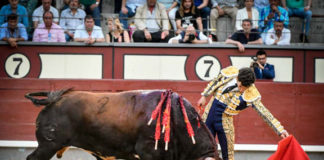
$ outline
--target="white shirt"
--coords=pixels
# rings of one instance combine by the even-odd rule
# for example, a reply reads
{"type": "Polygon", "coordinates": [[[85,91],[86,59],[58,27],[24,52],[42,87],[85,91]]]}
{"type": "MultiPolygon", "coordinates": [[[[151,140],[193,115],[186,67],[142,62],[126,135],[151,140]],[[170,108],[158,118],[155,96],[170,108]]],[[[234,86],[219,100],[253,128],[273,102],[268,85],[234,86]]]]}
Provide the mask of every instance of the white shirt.
{"type": "MultiPolygon", "coordinates": [[[[32,17],[33,22],[38,21],[38,24],[42,24],[44,23],[43,20],[43,16],[44,10],[42,4],[41,6],[34,10],[32,17]]],[[[50,10],[53,14],[53,21],[55,22],[59,22],[59,17],[58,10],[55,8],[51,6],[50,5],[50,10]]]]}
{"type": "MultiPolygon", "coordinates": [[[[89,38],[89,35],[85,28],[85,25],[79,25],[76,29],[75,33],[74,38],[89,38]]],[[[97,26],[95,26],[94,25],[93,30],[91,34],[91,38],[104,38],[104,37],[101,27],[97,26]]]]}
{"type": "MultiPolygon", "coordinates": [[[[236,28],[237,32],[239,30],[243,30],[242,25],[244,19],[248,19],[248,13],[246,8],[242,8],[237,11],[236,20],[236,28]]],[[[259,17],[259,13],[257,9],[253,7],[252,8],[252,28],[257,28],[258,26],[259,17]]]]}
{"type": "Polygon", "coordinates": [[[155,6],[152,12],[152,14],[148,9],[147,12],[146,15],[147,13],[146,25],[149,32],[152,33],[160,31],[160,28],[158,24],[155,16],[156,8],[155,6]]]}
{"type": "MultiPolygon", "coordinates": [[[[291,34],[290,30],[285,28],[284,28],[282,32],[282,36],[281,36],[279,41],[278,41],[277,45],[288,45],[290,44],[291,34]]],[[[269,45],[273,45],[276,39],[277,41],[278,37],[276,36],[274,28],[271,28],[267,33],[266,37],[265,44],[269,45]]]]}
{"type": "Polygon", "coordinates": [[[65,30],[69,30],[70,32],[74,33],[77,26],[85,24],[84,23],[84,18],[86,15],[85,11],[81,9],[77,9],[76,13],[73,15],[71,10],[72,9],[68,8],[64,10],[63,10],[61,14],[60,23],[59,23],[61,27],[65,30]]]}

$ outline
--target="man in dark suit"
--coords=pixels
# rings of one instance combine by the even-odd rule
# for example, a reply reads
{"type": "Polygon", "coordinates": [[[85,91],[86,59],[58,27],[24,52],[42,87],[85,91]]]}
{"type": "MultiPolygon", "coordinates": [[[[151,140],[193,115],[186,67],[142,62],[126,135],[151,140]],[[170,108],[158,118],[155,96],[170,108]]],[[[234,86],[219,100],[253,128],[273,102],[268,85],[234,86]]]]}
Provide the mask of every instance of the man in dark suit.
{"type": "Polygon", "coordinates": [[[253,67],[256,78],[257,79],[273,79],[275,78],[275,74],[274,65],[272,65],[268,63],[266,63],[267,59],[267,55],[265,51],[263,50],[259,50],[256,54],[256,61],[251,63],[251,67],[253,67]]]}

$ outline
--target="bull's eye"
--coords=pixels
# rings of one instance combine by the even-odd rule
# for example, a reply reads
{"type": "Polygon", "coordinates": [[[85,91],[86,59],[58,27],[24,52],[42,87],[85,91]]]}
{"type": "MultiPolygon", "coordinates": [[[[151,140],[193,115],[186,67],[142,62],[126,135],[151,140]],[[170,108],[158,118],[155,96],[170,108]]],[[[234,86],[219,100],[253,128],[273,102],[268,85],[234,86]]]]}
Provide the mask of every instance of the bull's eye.
{"type": "Polygon", "coordinates": [[[48,126],[44,128],[43,133],[44,138],[48,141],[52,141],[56,139],[56,129],[57,125],[55,124],[52,124],[48,125],[48,126]]]}

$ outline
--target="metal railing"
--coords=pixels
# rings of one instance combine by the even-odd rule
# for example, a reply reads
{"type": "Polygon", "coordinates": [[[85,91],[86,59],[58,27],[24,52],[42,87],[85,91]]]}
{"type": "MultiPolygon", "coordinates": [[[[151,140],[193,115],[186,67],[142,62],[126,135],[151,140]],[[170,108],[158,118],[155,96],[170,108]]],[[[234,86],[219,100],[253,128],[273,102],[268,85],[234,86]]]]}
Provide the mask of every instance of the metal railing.
{"type": "MultiPolygon", "coordinates": [[[[312,21],[310,25],[310,29],[308,34],[309,38],[316,37],[319,39],[317,40],[313,40],[310,42],[315,42],[324,43],[324,39],[320,37],[324,37],[324,19],[322,18],[318,18],[316,19],[312,19],[312,21]]],[[[305,24],[302,19],[298,18],[291,18],[289,22],[289,26],[288,27],[291,31],[292,42],[296,42],[296,37],[301,34],[306,32],[305,31],[305,24]],[[302,23],[304,26],[304,30],[300,29],[302,28],[302,23]]],[[[217,26],[222,26],[223,24],[223,27],[218,27],[217,29],[217,33],[222,35],[226,37],[226,38],[235,32],[235,26],[232,26],[231,23],[230,17],[226,16],[225,16],[218,18],[217,23],[221,23],[217,26]]],[[[112,19],[118,18],[113,16],[111,17],[102,17],[100,18],[103,29],[108,31],[108,27],[107,20],[110,18],[114,18],[112,19]]],[[[33,24],[30,23],[28,27],[25,28],[29,31],[28,33],[31,38],[32,36],[32,30],[36,30],[33,28],[33,24]]],[[[214,30],[209,27],[203,29],[203,32],[208,36],[214,30]]],[[[130,32],[134,32],[133,28],[129,28],[128,26],[123,28],[126,30],[130,32]]],[[[175,32],[170,22],[169,23],[169,31],[174,32],[175,32]]],[[[135,20],[134,16],[133,18],[126,18],[127,22],[135,21],[135,20]]],[[[208,18],[202,18],[202,20],[207,20],[208,27],[210,24],[209,16],[208,18]]],[[[67,30],[76,30],[76,28],[64,28],[67,30]]],[[[169,19],[159,19],[162,20],[166,20],[170,21],[176,19],[171,19],[167,18],[169,19]]],[[[66,18],[69,20],[76,19],[74,18],[66,18]]],[[[60,19],[63,17],[58,17],[56,18],[60,19]]],[[[222,39],[223,42],[227,39],[222,39]]],[[[148,21],[150,19],[144,18],[148,21]]],[[[33,17],[29,17],[30,20],[33,17]]],[[[120,18],[121,21],[124,18],[120,18]]],[[[103,33],[104,35],[108,33],[103,33]]],[[[22,16],[26,16],[28,15],[24,15],[22,16]]],[[[252,22],[255,23],[257,22],[252,22]]]]}

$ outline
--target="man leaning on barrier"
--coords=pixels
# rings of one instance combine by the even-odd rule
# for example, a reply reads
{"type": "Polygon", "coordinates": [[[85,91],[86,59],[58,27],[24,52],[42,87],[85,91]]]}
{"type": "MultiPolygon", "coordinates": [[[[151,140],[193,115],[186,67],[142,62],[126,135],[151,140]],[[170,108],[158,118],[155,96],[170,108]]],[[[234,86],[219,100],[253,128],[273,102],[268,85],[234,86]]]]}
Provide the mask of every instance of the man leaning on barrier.
{"type": "Polygon", "coordinates": [[[170,39],[169,30],[169,22],[167,13],[165,8],[163,4],[157,2],[157,0],[147,0],[147,3],[137,9],[135,17],[135,24],[137,29],[133,34],[133,38],[134,42],[166,42],[170,39]]]}
{"type": "Polygon", "coordinates": [[[85,18],[85,21],[83,25],[79,25],[76,29],[76,31],[74,35],[74,41],[79,42],[83,42],[86,44],[92,44],[98,42],[104,42],[105,40],[101,27],[95,25],[94,19],[91,15],[87,15],[85,18]]]}
{"type": "Polygon", "coordinates": [[[252,21],[249,19],[244,19],[242,25],[243,30],[240,30],[236,32],[229,38],[224,42],[227,44],[233,44],[237,46],[240,52],[244,52],[245,48],[243,44],[263,44],[263,43],[262,39],[257,30],[258,29],[252,29],[252,21]]]}
{"type": "Polygon", "coordinates": [[[18,15],[13,13],[6,18],[8,18],[8,22],[1,25],[0,32],[0,39],[4,41],[7,41],[11,47],[15,47],[19,46],[17,44],[18,41],[26,41],[28,38],[25,26],[23,24],[19,23],[18,22],[18,15]]]}

